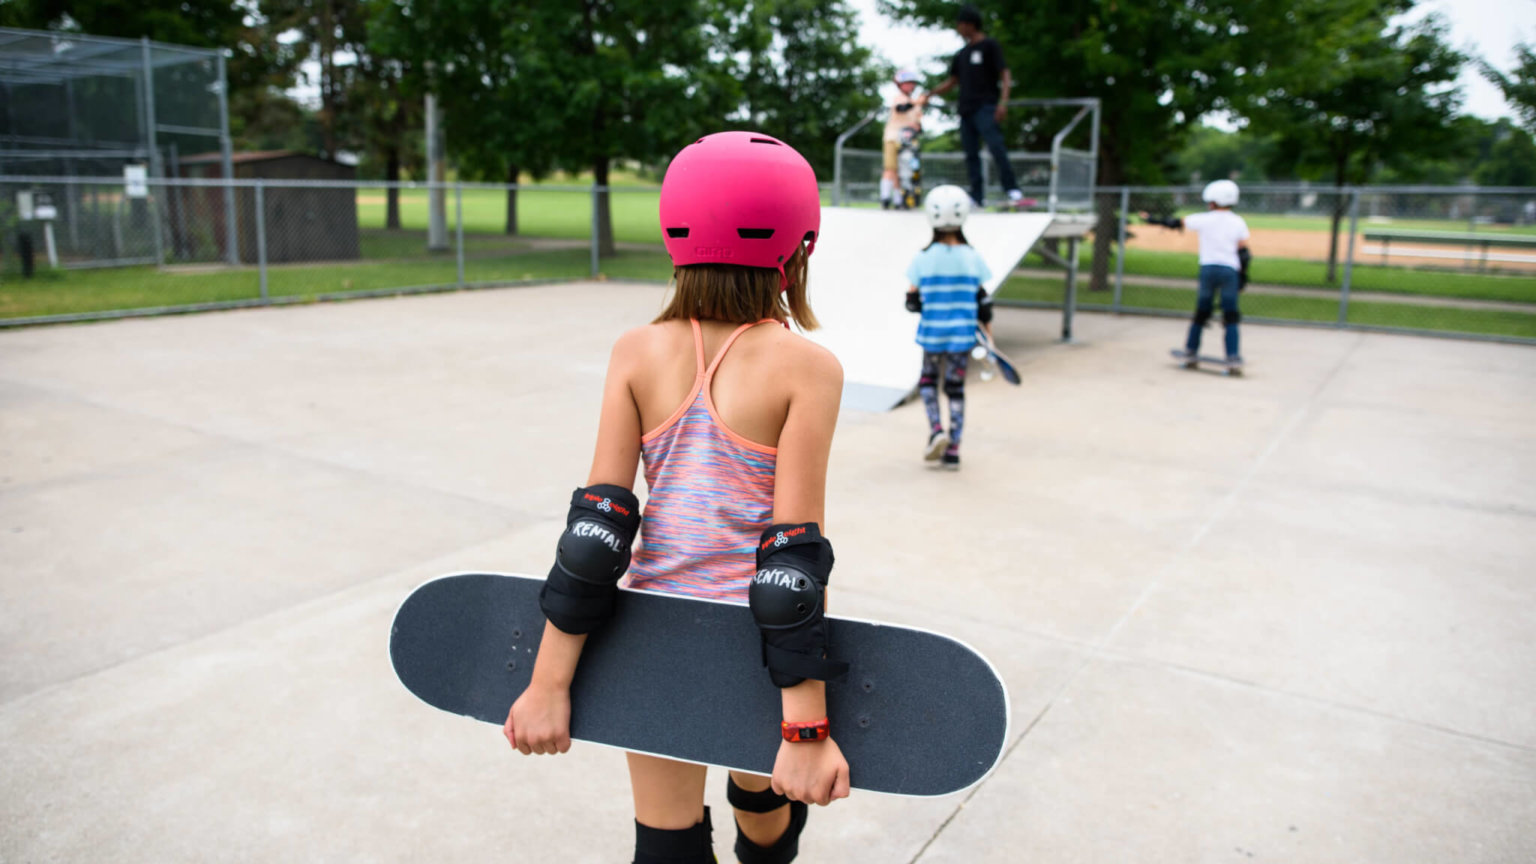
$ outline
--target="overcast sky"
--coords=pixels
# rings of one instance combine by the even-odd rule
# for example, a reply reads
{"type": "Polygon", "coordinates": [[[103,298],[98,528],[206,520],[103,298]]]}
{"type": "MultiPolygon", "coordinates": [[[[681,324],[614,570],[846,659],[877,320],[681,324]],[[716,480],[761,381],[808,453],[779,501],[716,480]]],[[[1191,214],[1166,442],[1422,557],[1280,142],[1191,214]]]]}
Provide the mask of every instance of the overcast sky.
{"type": "MultiPolygon", "coordinates": [[[[1409,20],[1417,20],[1427,14],[1438,13],[1451,22],[1451,44],[1464,52],[1485,58],[1498,68],[1508,71],[1514,64],[1515,43],[1536,41],[1536,0],[1422,0],[1409,20]]],[[[850,0],[851,5],[861,13],[863,39],[889,61],[899,66],[910,65],[935,73],[942,70],[942,64],[928,61],[935,54],[951,53],[960,47],[960,38],[950,29],[927,30],[895,25],[876,11],[876,0],[850,0]]],[[[1511,113],[1499,90],[1469,65],[1461,75],[1465,112],[1492,120],[1511,113]]],[[[1014,93],[1022,97],[1030,95],[1028,81],[1016,82],[1014,93]]],[[[977,2],[984,10],[987,3],[977,2]]]]}

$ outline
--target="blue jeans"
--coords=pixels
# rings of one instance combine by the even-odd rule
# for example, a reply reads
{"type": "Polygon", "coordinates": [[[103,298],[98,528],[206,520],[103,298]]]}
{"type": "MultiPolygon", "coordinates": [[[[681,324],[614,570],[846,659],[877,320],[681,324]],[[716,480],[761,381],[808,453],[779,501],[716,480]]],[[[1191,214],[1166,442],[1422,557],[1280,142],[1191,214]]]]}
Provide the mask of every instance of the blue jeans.
{"type": "Polygon", "coordinates": [[[1204,325],[1212,316],[1214,299],[1219,295],[1224,322],[1226,356],[1231,357],[1239,356],[1238,270],[1222,265],[1202,265],[1199,271],[1199,286],[1196,312],[1189,331],[1186,347],[1191,354],[1198,354],[1204,325]]]}
{"type": "Polygon", "coordinates": [[[973,113],[960,115],[960,135],[970,182],[970,195],[978,204],[982,202],[984,193],[979,146],[983,138],[998,169],[1004,191],[1019,188],[1009,160],[1002,132],[995,119],[996,102],[983,105],[973,113]]]}

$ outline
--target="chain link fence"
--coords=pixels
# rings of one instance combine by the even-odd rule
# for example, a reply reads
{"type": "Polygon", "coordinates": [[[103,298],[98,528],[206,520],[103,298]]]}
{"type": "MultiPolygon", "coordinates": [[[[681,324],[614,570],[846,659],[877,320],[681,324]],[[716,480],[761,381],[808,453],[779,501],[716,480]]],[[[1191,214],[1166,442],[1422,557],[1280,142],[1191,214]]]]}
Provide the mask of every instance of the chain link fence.
{"type": "MultiPolygon", "coordinates": [[[[1238,211],[1250,228],[1250,282],[1240,301],[1243,320],[1536,342],[1536,188],[1338,187],[1291,185],[1244,185],[1238,211]]],[[[1142,213],[1156,219],[1179,218],[1205,209],[1199,186],[1101,188],[1096,195],[1097,228],[1080,251],[1077,303],[1079,310],[1189,316],[1196,305],[1198,234],[1143,222],[1142,213]]],[[[1049,246],[1029,256],[1005,287],[1003,296],[1029,305],[1061,305],[1065,300],[1059,269],[1052,269],[1049,246]]]]}
{"type": "Polygon", "coordinates": [[[121,178],[0,176],[0,324],[44,323],[176,311],[591,278],[666,280],[672,273],[656,228],[656,187],[390,183],[284,180],[146,180],[136,187],[121,178]],[[434,199],[440,199],[446,230],[436,237],[431,228],[434,199]]]}
{"type": "MultiPolygon", "coordinates": [[[[373,183],[348,181],[147,179],[138,189],[121,178],[0,176],[0,324],[38,323],[181,310],[601,277],[664,282],[671,275],[656,223],[658,189],[650,186],[611,186],[373,183]],[[434,238],[429,217],[434,193],[440,195],[446,231],[434,238]]],[[[1296,185],[1245,185],[1238,211],[1250,227],[1251,282],[1241,299],[1244,320],[1536,342],[1536,190],[1412,187],[1342,189],[1296,185]]],[[[1200,187],[1101,188],[1094,199],[1095,231],[1078,247],[1075,310],[1187,317],[1195,306],[1198,235],[1143,222],[1139,214],[1168,219],[1201,211],[1200,187]]],[[[1069,254],[1066,240],[1040,243],[1001,289],[1003,301],[1071,310],[1061,268],[1069,254]]]]}

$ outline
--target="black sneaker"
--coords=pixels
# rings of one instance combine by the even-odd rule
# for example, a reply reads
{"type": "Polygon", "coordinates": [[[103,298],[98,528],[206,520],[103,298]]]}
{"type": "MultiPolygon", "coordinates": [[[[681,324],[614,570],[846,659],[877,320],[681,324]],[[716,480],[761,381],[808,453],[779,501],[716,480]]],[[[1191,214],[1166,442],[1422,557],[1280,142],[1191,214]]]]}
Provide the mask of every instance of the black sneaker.
{"type": "Polygon", "coordinates": [[[950,440],[946,432],[941,429],[932,433],[925,450],[924,460],[931,462],[939,460],[942,455],[950,444],[950,440]]]}
{"type": "Polygon", "coordinates": [[[941,457],[941,467],[947,470],[956,471],[960,469],[960,457],[957,451],[946,450],[941,457]]]}

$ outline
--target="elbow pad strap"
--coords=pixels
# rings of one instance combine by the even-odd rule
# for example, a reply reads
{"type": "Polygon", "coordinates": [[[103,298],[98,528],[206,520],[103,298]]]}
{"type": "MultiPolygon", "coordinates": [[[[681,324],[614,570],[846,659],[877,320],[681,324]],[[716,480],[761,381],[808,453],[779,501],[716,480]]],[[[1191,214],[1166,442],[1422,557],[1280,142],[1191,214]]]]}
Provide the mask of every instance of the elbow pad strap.
{"type": "Polygon", "coordinates": [[[631,491],[617,486],[603,484],[575,490],[567,518],[567,525],[558,542],[555,562],[540,593],[540,605],[547,619],[563,632],[574,634],[589,633],[603,625],[613,614],[618,582],[629,566],[632,543],[641,521],[638,500],[631,491]]]}
{"type": "Polygon", "coordinates": [[[978,288],[976,296],[977,302],[977,318],[980,323],[985,324],[990,323],[993,319],[993,300],[992,296],[988,294],[984,288],[978,288]]]}
{"type": "Polygon", "coordinates": [[[1249,269],[1252,258],[1250,250],[1246,247],[1240,247],[1238,251],[1238,257],[1240,262],[1239,275],[1239,290],[1244,290],[1249,282],[1249,269]]]}
{"type": "Polygon", "coordinates": [[[831,544],[822,536],[816,523],[771,525],[763,534],[757,554],[758,569],[749,588],[749,605],[762,634],[763,661],[776,687],[791,687],[807,679],[827,681],[843,678],[848,671],[848,663],[825,658],[829,642],[829,622],[824,615],[824,594],[834,560],[831,544]]]}

